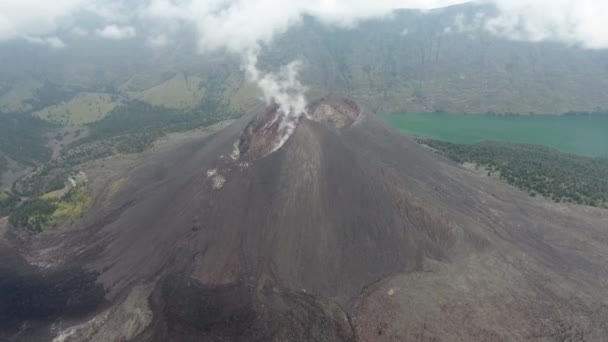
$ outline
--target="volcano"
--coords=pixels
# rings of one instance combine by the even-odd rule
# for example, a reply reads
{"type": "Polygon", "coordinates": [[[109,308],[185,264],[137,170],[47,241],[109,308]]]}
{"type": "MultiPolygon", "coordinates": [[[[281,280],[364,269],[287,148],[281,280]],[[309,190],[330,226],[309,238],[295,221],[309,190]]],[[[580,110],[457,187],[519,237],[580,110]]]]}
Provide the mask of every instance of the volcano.
{"type": "Polygon", "coordinates": [[[79,227],[48,231],[26,240],[6,235],[0,249],[4,258],[0,270],[0,340],[112,341],[602,341],[608,333],[608,215],[605,210],[550,203],[510,187],[493,178],[455,164],[386,125],[353,100],[327,96],[310,103],[306,115],[291,116],[286,124],[278,106],[271,106],[216,133],[161,150],[147,152],[145,160],[125,174],[129,182],[108,200],[103,190],[79,227]]]}

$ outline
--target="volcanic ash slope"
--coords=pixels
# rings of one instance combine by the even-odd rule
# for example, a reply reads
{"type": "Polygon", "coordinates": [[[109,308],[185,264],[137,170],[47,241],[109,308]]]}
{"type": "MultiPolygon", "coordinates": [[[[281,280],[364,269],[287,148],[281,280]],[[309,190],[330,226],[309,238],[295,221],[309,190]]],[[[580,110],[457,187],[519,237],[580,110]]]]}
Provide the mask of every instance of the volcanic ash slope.
{"type": "Polygon", "coordinates": [[[103,298],[85,314],[73,314],[68,321],[60,311],[47,316],[57,341],[105,340],[168,341],[456,341],[572,340],[601,341],[608,333],[608,216],[605,211],[562,205],[553,205],[455,165],[386,126],[351,100],[327,97],[310,104],[307,117],[290,119],[289,125],[282,123],[277,107],[266,108],[258,116],[238,122],[211,137],[193,141],[170,150],[153,153],[149,162],[131,172],[129,184],[107,205],[88,216],[84,225],[74,232],[47,233],[30,244],[30,254],[53,243],[60,246],[47,254],[51,258],[61,254],[65,263],[94,275],[95,282],[81,284],[78,291],[69,289],[67,297],[81,295],[86,288],[103,289],[103,298]]]}

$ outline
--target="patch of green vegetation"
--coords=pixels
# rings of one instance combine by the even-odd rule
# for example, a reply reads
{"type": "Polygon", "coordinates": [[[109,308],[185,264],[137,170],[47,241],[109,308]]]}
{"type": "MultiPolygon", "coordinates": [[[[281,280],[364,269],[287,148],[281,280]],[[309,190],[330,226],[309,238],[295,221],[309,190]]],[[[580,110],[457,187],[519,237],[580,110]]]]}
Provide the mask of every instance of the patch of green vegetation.
{"type": "Polygon", "coordinates": [[[74,91],[68,90],[64,87],[60,85],[50,82],[47,80],[43,82],[42,86],[36,89],[31,99],[25,101],[32,109],[34,111],[40,110],[46,107],[60,103],[74,96],[74,91]]]}
{"type": "Polygon", "coordinates": [[[0,217],[3,217],[9,215],[12,210],[16,207],[19,201],[18,197],[11,193],[7,192],[0,192],[0,217]]]}
{"type": "Polygon", "coordinates": [[[608,158],[594,158],[562,153],[556,150],[540,146],[493,142],[486,142],[474,144],[459,144],[429,139],[421,139],[420,142],[433,148],[446,157],[460,163],[472,163],[485,167],[489,174],[497,172],[504,181],[530,193],[533,197],[537,194],[544,196],[558,202],[567,202],[588,205],[598,207],[608,207],[608,158]]]}
{"type": "Polygon", "coordinates": [[[0,111],[9,112],[25,112],[31,109],[31,105],[27,103],[33,100],[36,92],[43,85],[40,81],[33,79],[23,79],[14,81],[9,84],[5,84],[4,91],[0,91],[0,111]]]}
{"type": "Polygon", "coordinates": [[[8,161],[5,156],[0,153],[0,177],[8,168],[8,161]]]}
{"type": "Polygon", "coordinates": [[[555,116],[527,115],[468,115],[446,114],[401,114],[383,115],[382,118],[401,130],[411,134],[457,143],[476,143],[484,141],[499,141],[549,146],[564,152],[594,157],[608,157],[608,116],[600,113],[593,114],[572,114],[555,116]]]}
{"type": "Polygon", "coordinates": [[[28,177],[21,178],[13,184],[12,191],[17,194],[27,197],[35,197],[63,189],[65,180],[68,176],[74,172],[78,164],[77,160],[72,160],[73,164],[66,164],[61,160],[53,160],[50,162],[45,164],[41,167],[33,174],[28,177]]]}
{"type": "Polygon", "coordinates": [[[46,142],[47,142],[46,135],[53,126],[43,121],[28,114],[22,113],[0,113],[0,176],[8,170],[11,160],[20,164],[28,166],[36,166],[44,163],[50,160],[52,153],[51,149],[47,147],[46,142]]]}
{"type": "Polygon", "coordinates": [[[196,108],[204,98],[203,80],[199,77],[186,75],[179,73],[172,78],[162,83],[141,92],[130,92],[131,97],[153,105],[167,108],[182,109],[196,108]]]}
{"type": "Polygon", "coordinates": [[[72,224],[83,216],[89,208],[91,203],[91,200],[87,194],[85,186],[77,186],[68,191],[65,196],[55,203],[58,205],[56,209],[49,218],[48,227],[55,227],[67,224],[72,224]]]}
{"type": "Polygon", "coordinates": [[[26,201],[20,206],[12,212],[9,218],[9,221],[13,226],[25,228],[35,232],[41,232],[47,225],[51,216],[57,208],[56,204],[51,201],[35,198],[26,201]]]}
{"type": "Polygon", "coordinates": [[[66,125],[75,125],[84,124],[100,120],[104,116],[118,105],[110,94],[98,93],[80,93],[72,99],[46,107],[34,113],[34,115],[42,119],[66,125]]]}
{"type": "MultiPolygon", "coordinates": [[[[203,126],[208,126],[218,122],[239,115],[230,111],[227,106],[220,103],[214,103],[205,102],[205,105],[195,110],[185,110],[169,109],[152,105],[139,101],[132,101],[125,105],[117,107],[100,121],[90,124],[89,136],[77,142],[77,144],[83,144],[91,141],[111,138],[126,139],[132,139],[151,142],[160,136],[170,132],[186,131],[203,126]]],[[[143,143],[143,148],[150,145],[143,143]]]]}
{"type": "Polygon", "coordinates": [[[83,184],[70,188],[62,197],[52,196],[43,196],[27,200],[20,206],[13,210],[9,218],[10,223],[15,226],[28,229],[34,232],[40,232],[45,229],[51,228],[73,223],[84,215],[90,206],[91,200],[86,192],[86,186],[83,184]]]}
{"type": "MultiPolygon", "coordinates": [[[[19,163],[30,166],[34,166],[48,161],[51,158],[52,150],[46,146],[46,135],[54,126],[42,120],[27,114],[7,113],[0,113],[0,155],[0,159],[4,159],[7,157],[19,163]]],[[[0,164],[6,165],[6,160],[4,163],[0,160],[0,164]]]]}
{"type": "Polygon", "coordinates": [[[66,193],[66,189],[59,189],[43,194],[45,195],[40,196],[40,199],[46,200],[50,200],[59,199],[66,193]]]}

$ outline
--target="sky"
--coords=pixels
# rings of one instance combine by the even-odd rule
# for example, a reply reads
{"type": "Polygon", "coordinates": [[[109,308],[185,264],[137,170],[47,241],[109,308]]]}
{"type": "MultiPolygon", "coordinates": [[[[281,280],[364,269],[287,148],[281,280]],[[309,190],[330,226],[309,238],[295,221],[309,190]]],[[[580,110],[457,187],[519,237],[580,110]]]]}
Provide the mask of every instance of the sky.
{"type": "MultiPolygon", "coordinates": [[[[19,39],[57,49],[66,48],[69,36],[92,36],[112,40],[122,40],[142,37],[150,48],[169,47],[182,26],[193,27],[198,34],[198,48],[202,52],[224,49],[238,53],[254,50],[265,44],[271,43],[273,39],[301,21],[304,15],[310,15],[327,24],[347,28],[355,26],[360,21],[388,16],[393,10],[402,8],[427,10],[467,2],[463,0],[226,0],[57,0],[50,1],[36,0],[0,0],[0,42],[19,39]],[[93,15],[98,18],[99,27],[85,28],[79,25],[78,17],[84,14],[93,15]]],[[[457,18],[451,30],[483,30],[508,39],[531,41],[542,41],[547,40],[594,49],[608,48],[608,25],[604,24],[604,17],[608,10],[608,0],[474,0],[478,2],[494,3],[500,11],[498,15],[481,14],[467,22],[463,22],[463,18],[457,18]]]]}

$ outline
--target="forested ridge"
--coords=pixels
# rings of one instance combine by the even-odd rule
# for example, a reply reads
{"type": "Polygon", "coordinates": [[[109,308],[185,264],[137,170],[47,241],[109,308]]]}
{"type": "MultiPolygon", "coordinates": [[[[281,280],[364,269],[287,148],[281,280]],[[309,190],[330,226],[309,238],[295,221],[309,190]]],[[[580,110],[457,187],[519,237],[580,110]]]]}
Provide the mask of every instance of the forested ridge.
{"type": "Polygon", "coordinates": [[[6,170],[10,159],[16,162],[24,165],[31,166],[48,161],[51,157],[51,150],[46,146],[47,140],[46,135],[54,125],[27,114],[11,113],[0,113],[0,175],[6,170]]]}
{"type": "Polygon", "coordinates": [[[567,202],[588,205],[598,207],[608,207],[608,158],[593,158],[564,153],[544,146],[515,144],[498,142],[485,142],[474,144],[458,144],[430,139],[419,139],[419,142],[429,146],[448,158],[459,163],[473,163],[486,168],[489,175],[496,173],[508,183],[528,192],[534,197],[538,194],[558,202],[567,202]]]}

